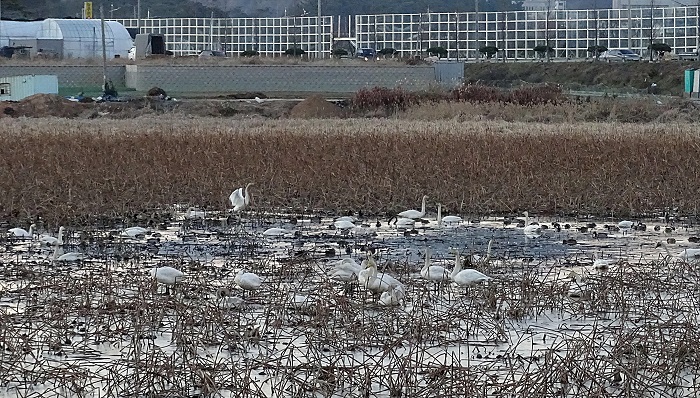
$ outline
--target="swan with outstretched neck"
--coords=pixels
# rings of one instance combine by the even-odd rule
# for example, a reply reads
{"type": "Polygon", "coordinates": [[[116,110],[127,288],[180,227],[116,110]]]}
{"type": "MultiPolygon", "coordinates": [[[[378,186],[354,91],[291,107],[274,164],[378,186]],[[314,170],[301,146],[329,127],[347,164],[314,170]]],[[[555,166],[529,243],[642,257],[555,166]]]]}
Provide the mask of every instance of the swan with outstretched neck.
{"type": "Polygon", "coordinates": [[[387,274],[378,271],[376,262],[371,254],[367,259],[363,261],[364,269],[358,273],[358,281],[360,285],[375,293],[381,293],[389,291],[393,287],[395,288],[399,286],[403,289],[403,284],[391,276],[387,274]]]}
{"type": "Polygon", "coordinates": [[[426,210],[426,200],[428,199],[428,195],[424,195],[422,199],[422,206],[420,211],[412,209],[410,210],[406,210],[402,212],[398,213],[398,217],[412,219],[414,220],[419,219],[425,216],[426,210]]]}

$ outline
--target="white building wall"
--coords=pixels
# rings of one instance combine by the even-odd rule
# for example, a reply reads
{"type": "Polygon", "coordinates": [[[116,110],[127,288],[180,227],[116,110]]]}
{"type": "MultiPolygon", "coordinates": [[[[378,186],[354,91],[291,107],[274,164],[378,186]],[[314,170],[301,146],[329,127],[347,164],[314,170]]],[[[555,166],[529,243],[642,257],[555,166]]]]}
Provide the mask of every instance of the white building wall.
{"type": "MultiPolygon", "coordinates": [[[[629,48],[646,57],[650,42],[664,42],[679,52],[695,51],[700,47],[698,25],[698,6],[683,7],[626,8],[618,9],[529,11],[360,15],[355,16],[353,31],[358,48],[394,48],[402,56],[426,55],[427,48],[438,46],[448,49],[450,57],[477,59],[479,47],[488,45],[500,48],[498,56],[513,60],[535,57],[534,46],[549,44],[555,51],[555,58],[584,58],[590,55],[587,51],[588,47],[598,44],[612,49],[629,48]]],[[[288,48],[296,46],[302,48],[313,57],[318,48],[326,58],[331,50],[333,18],[323,16],[321,20],[321,45],[317,46],[317,17],[249,18],[218,19],[193,18],[143,19],[140,33],[160,33],[165,35],[167,48],[177,55],[194,55],[206,49],[223,50],[233,57],[248,49],[257,49],[262,55],[279,56],[288,48]]],[[[127,27],[134,28],[139,24],[136,19],[118,20],[127,27]]]]}
{"type": "MultiPolygon", "coordinates": [[[[297,47],[302,49],[311,57],[329,57],[331,49],[333,20],[332,16],[322,16],[320,20],[316,17],[290,17],[273,18],[181,18],[143,19],[139,33],[156,33],[165,35],[167,49],[180,56],[197,55],[203,50],[223,50],[230,56],[236,56],[246,50],[257,50],[260,54],[268,56],[280,56],[289,48],[297,47]]],[[[135,28],[139,25],[137,19],[117,20],[128,28],[135,28]]]]}

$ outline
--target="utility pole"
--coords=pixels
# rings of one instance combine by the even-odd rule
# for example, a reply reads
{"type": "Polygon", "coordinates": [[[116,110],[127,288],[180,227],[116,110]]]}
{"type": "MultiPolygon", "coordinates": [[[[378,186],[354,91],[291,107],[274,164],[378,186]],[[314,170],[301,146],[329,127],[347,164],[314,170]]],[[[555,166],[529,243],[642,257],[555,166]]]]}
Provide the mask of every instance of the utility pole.
{"type": "Polygon", "coordinates": [[[317,59],[323,58],[322,33],[322,20],[321,0],[317,0],[317,40],[316,38],[317,43],[317,59]]]}
{"type": "Polygon", "coordinates": [[[479,25],[479,15],[478,0],[474,0],[475,16],[475,33],[476,37],[475,44],[475,61],[478,62],[479,60],[479,40],[480,36],[479,25]]]}
{"type": "Polygon", "coordinates": [[[101,32],[102,51],[103,71],[103,88],[106,93],[107,87],[107,71],[106,62],[107,58],[106,53],[106,46],[105,29],[104,10],[104,6],[100,5],[101,32]]]}
{"type": "Polygon", "coordinates": [[[654,0],[651,0],[650,4],[651,8],[649,16],[650,23],[649,44],[648,51],[649,49],[649,61],[653,63],[653,52],[652,48],[654,36],[654,21],[653,17],[654,11],[654,0]]]}
{"type": "Polygon", "coordinates": [[[137,33],[141,33],[142,20],[141,15],[141,0],[137,0],[137,33]]]}
{"type": "Polygon", "coordinates": [[[548,0],[547,3],[546,13],[545,20],[545,51],[546,61],[550,63],[550,37],[549,30],[550,16],[552,5],[551,7],[552,0],[548,0]]]}
{"type": "Polygon", "coordinates": [[[594,50],[595,60],[598,61],[600,52],[599,49],[599,10],[597,5],[597,1],[598,0],[594,1],[595,15],[595,46],[594,50]]]}
{"type": "Polygon", "coordinates": [[[459,28],[458,30],[459,22],[459,15],[456,11],[455,14],[455,53],[456,61],[459,61],[459,28]]]}

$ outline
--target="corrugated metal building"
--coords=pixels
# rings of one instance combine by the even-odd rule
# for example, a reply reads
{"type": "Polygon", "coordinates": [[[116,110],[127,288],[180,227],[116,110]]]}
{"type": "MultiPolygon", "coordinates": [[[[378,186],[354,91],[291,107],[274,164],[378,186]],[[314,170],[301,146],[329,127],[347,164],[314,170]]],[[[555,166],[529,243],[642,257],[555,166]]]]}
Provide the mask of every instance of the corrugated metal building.
{"type": "Polygon", "coordinates": [[[58,94],[58,79],[56,75],[26,75],[22,76],[0,77],[0,101],[18,101],[22,99],[38,93],[53,94],[58,94]]]}

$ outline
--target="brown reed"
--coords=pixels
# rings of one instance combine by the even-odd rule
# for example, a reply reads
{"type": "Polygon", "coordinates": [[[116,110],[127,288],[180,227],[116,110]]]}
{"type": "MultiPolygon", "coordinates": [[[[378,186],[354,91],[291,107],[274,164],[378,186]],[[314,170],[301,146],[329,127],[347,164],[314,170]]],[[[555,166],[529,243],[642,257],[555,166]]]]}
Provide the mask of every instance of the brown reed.
{"type": "Polygon", "coordinates": [[[700,169],[700,140],[697,124],[607,124],[585,123],[542,124],[532,123],[380,120],[234,121],[208,118],[194,119],[167,117],[104,121],[6,119],[0,127],[0,218],[5,219],[42,219],[48,223],[68,222],[78,223],[101,217],[121,217],[148,213],[175,203],[190,204],[216,210],[226,209],[229,192],[253,180],[254,205],[260,209],[294,208],[343,212],[353,210],[381,216],[416,206],[424,193],[450,211],[481,215],[529,209],[546,214],[577,213],[632,215],[673,207],[684,213],[695,213],[700,181],[694,174],[700,169]]]}

